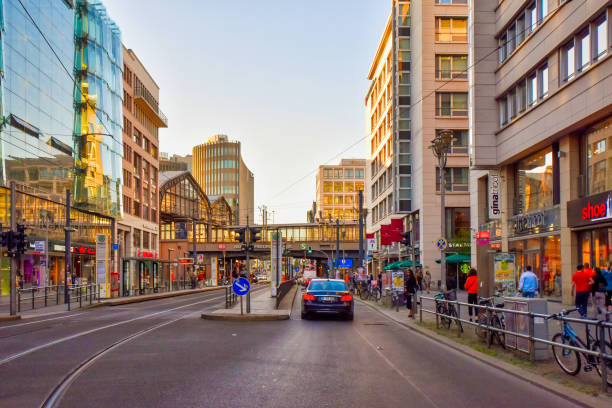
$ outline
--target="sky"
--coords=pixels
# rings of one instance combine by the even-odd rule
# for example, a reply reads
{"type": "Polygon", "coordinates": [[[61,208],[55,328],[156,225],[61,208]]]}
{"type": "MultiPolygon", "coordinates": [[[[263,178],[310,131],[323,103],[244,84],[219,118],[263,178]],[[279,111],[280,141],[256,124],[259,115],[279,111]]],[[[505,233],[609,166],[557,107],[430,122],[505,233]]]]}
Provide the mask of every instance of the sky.
{"type": "Polygon", "coordinates": [[[104,0],[109,15],[121,28],[124,45],[133,50],[160,87],[160,109],[168,116],[169,128],[160,130],[160,151],[175,154],[190,154],[193,146],[204,142],[211,135],[221,133],[241,142],[243,159],[255,176],[255,213],[257,223],[261,221],[258,208],[265,204],[274,215],[274,223],[306,222],[306,213],[315,198],[315,176],[318,165],[337,164],[341,158],[365,158],[367,154],[364,99],[369,85],[367,74],[389,14],[391,2],[387,0],[173,0],[104,0]]]}

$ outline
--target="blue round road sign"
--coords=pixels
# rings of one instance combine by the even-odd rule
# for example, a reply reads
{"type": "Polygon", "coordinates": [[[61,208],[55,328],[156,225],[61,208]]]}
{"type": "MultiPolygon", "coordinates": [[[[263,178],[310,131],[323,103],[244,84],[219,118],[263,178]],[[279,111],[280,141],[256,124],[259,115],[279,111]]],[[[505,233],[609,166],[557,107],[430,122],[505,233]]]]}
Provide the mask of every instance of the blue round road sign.
{"type": "Polygon", "coordinates": [[[233,290],[236,295],[241,296],[245,295],[249,292],[250,288],[250,284],[248,280],[245,278],[241,277],[239,278],[233,282],[232,286],[233,290]]]}

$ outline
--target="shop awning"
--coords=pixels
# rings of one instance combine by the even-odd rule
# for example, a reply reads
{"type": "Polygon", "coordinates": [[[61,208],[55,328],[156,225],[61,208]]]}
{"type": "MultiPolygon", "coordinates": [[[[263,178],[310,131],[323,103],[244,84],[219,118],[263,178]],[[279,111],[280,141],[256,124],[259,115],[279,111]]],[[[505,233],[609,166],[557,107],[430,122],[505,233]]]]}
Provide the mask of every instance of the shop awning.
{"type": "Polygon", "coordinates": [[[399,269],[399,264],[402,263],[397,261],[389,264],[384,267],[383,266],[383,270],[394,270],[399,269]]]}
{"type": "MultiPolygon", "coordinates": [[[[400,262],[399,267],[399,268],[403,269],[412,267],[413,265],[413,264],[412,260],[407,260],[400,262]]],[[[417,268],[423,266],[419,263],[416,263],[417,268]]]]}
{"type": "MultiPolygon", "coordinates": [[[[446,263],[448,264],[469,263],[471,262],[471,258],[469,255],[459,254],[453,254],[446,257],[446,263]]],[[[441,259],[436,259],[435,263],[441,263],[441,259]]]]}

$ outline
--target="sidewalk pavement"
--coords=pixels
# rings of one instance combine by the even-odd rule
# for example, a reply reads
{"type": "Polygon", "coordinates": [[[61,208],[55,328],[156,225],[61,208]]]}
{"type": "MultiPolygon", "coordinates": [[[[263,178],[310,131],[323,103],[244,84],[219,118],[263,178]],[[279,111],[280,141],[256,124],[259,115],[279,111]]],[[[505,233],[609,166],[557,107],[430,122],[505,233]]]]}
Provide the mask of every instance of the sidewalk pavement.
{"type": "MultiPolygon", "coordinates": [[[[79,308],[79,302],[71,302],[71,311],[84,310],[94,307],[107,306],[114,306],[147,301],[211,291],[224,290],[226,286],[217,286],[215,287],[210,287],[193,289],[189,289],[174,291],[127,297],[121,297],[101,300],[99,303],[96,299],[90,304],[88,299],[83,298],[83,306],[79,308]]],[[[2,302],[0,305],[0,322],[13,320],[33,318],[63,313],[68,311],[66,304],[62,303],[45,307],[42,306],[38,308],[24,310],[24,307],[30,307],[30,304],[22,304],[22,310],[16,316],[9,316],[9,304],[2,302]]]]}
{"type": "MultiPolygon", "coordinates": [[[[612,404],[612,396],[600,395],[596,397],[568,387],[547,378],[542,375],[512,364],[460,343],[450,337],[443,336],[423,326],[418,323],[419,316],[418,311],[413,318],[408,318],[408,311],[405,306],[401,307],[397,313],[394,308],[389,308],[377,303],[357,299],[357,301],[393,320],[398,324],[408,328],[438,342],[446,345],[462,353],[470,356],[486,364],[491,366],[562,396],[570,399],[582,405],[597,408],[609,408],[612,404]]],[[[434,315],[423,313],[423,322],[435,320],[434,315]]],[[[458,298],[462,301],[460,292],[458,298]]]]}
{"type": "Polygon", "coordinates": [[[294,285],[286,295],[281,302],[278,309],[276,309],[276,298],[271,296],[269,290],[263,290],[251,295],[251,312],[246,314],[246,296],[243,296],[243,314],[241,311],[240,298],[231,309],[219,309],[209,313],[202,313],[201,318],[209,320],[255,321],[263,321],[286,320],[290,318],[291,311],[298,287],[298,285],[294,285]]]}

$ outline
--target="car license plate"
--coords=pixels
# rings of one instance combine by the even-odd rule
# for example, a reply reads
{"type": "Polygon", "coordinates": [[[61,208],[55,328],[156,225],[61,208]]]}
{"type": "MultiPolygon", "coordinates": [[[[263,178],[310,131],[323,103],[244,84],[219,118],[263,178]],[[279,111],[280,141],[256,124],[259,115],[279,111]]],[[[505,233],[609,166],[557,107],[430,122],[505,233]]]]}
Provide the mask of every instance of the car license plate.
{"type": "Polygon", "coordinates": [[[331,302],[335,301],[335,297],[331,296],[324,296],[320,298],[321,300],[322,301],[327,302],[331,302]]]}

